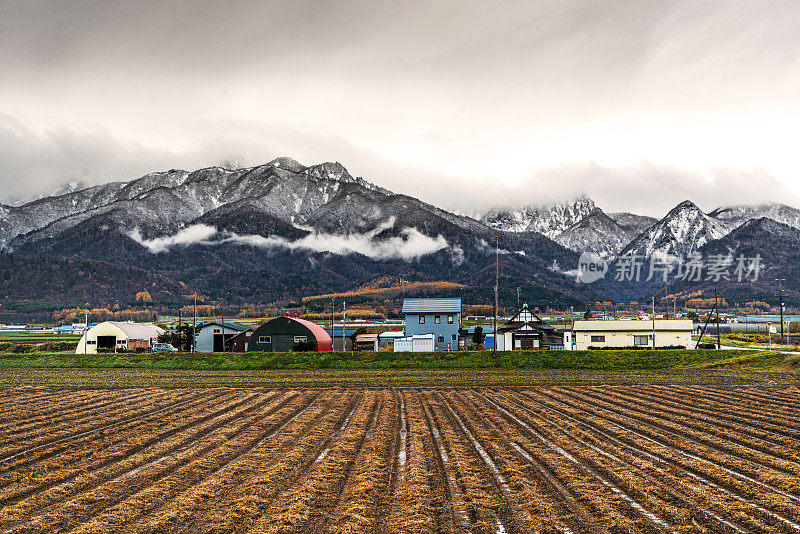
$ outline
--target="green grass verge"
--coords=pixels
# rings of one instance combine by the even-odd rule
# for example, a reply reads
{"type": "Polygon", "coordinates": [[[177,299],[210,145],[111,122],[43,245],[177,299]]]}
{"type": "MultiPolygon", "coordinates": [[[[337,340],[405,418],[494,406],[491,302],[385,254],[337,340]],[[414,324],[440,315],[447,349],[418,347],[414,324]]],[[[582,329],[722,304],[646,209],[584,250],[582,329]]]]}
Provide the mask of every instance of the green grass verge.
{"type": "Polygon", "coordinates": [[[131,353],[88,355],[49,352],[36,352],[17,354],[0,354],[0,368],[131,368],[209,370],[290,369],[473,369],[490,368],[513,369],[619,369],[646,370],[708,365],[747,357],[756,353],[740,350],[605,350],[601,351],[526,351],[498,352],[495,357],[491,351],[414,353],[370,352],[276,353],[146,354],[131,353]]]}

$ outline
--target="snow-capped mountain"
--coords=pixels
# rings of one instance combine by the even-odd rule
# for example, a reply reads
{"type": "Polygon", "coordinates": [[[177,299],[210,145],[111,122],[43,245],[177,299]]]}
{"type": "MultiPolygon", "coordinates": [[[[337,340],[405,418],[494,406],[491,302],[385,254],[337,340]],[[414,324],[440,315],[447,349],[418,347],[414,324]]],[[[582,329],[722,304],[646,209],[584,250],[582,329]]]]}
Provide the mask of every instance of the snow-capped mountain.
{"type": "Polygon", "coordinates": [[[223,212],[243,207],[261,212],[290,226],[304,226],[341,232],[369,230],[392,216],[408,219],[416,208],[459,227],[485,228],[473,219],[454,215],[409,197],[393,194],[360,178],[352,177],[340,163],[324,163],[308,167],[288,158],[280,158],[261,166],[234,170],[212,167],[192,172],[180,170],[152,173],[130,182],[118,182],[88,188],[58,196],[47,197],[16,207],[4,207],[0,212],[0,244],[14,248],[27,243],[56,237],[62,232],[92,219],[111,217],[118,228],[129,231],[136,227],[146,238],[173,232],[224,207],[223,212]],[[398,212],[399,204],[405,204],[404,210],[398,212]]]}
{"type": "Polygon", "coordinates": [[[537,206],[529,206],[518,208],[494,208],[480,219],[490,227],[509,232],[535,232],[545,236],[572,250],[579,252],[589,251],[606,258],[612,257],[643,230],[640,219],[650,219],[645,217],[622,213],[628,218],[620,217],[630,226],[624,226],[603,212],[589,197],[582,195],[568,202],[537,206]]]}
{"type": "Polygon", "coordinates": [[[692,201],[686,200],[675,207],[663,218],[642,233],[632,241],[622,250],[621,255],[632,253],[640,256],[651,257],[655,255],[678,258],[685,257],[707,243],[721,238],[729,232],[728,228],[715,218],[706,214],[696,206],[692,201]]]}
{"type": "Polygon", "coordinates": [[[625,212],[618,212],[614,213],[608,213],[607,215],[624,229],[627,230],[632,237],[636,237],[658,221],[657,218],[625,212]]]}
{"type": "MultiPolygon", "coordinates": [[[[645,256],[664,254],[679,256],[711,247],[736,228],[737,243],[745,241],[749,233],[771,228],[764,220],[800,228],[800,210],[776,204],[725,208],[706,214],[690,201],[681,203],[660,220],[630,213],[605,213],[586,195],[560,204],[493,210],[479,219],[458,215],[409,196],[394,193],[353,175],[340,163],[328,162],[307,167],[289,158],[279,158],[261,166],[243,168],[233,165],[188,171],[175,169],[151,173],[135,180],[87,187],[71,183],[57,194],[18,206],[0,205],[0,248],[16,257],[68,259],[103,262],[153,273],[171,284],[189,283],[213,293],[234,288],[240,294],[260,293],[263,299],[294,298],[306,291],[340,290],[385,275],[437,280],[446,279],[484,288],[493,283],[494,237],[500,234],[501,271],[518,285],[536,286],[541,296],[558,293],[558,303],[584,295],[595,301],[606,288],[579,286],[565,274],[575,270],[580,252],[590,251],[610,260],[630,251],[645,256]],[[762,220],[759,227],[748,222],[762,220]]],[[[625,288],[633,299],[647,289],[625,288]]],[[[96,287],[113,285],[113,280],[94,281],[96,287]]],[[[118,272],[104,267],[97,272],[118,272]]]]}
{"type": "Polygon", "coordinates": [[[580,196],[568,202],[537,206],[532,205],[515,208],[496,208],[489,211],[482,217],[482,221],[491,228],[509,232],[535,232],[552,239],[589,216],[596,208],[595,202],[586,196],[580,196]]]}
{"type": "Polygon", "coordinates": [[[774,221],[782,223],[794,228],[800,228],[800,210],[783,204],[775,203],[766,203],[754,206],[740,205],[718,208],[708,214],[710,216],[716,218],[731,229],[735,228],[747,221],[759,219],[765,217],[774,221]]]}

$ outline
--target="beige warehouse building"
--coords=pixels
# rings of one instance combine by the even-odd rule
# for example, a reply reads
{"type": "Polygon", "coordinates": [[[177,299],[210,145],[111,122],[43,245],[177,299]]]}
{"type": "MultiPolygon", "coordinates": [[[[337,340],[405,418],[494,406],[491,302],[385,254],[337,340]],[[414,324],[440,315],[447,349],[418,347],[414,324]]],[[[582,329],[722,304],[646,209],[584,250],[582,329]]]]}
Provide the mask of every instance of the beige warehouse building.
{"type": "Polygon", "coordinates": [[[114,350],[123,349],[127,350],[144,349],[149,349],[164,330],[151,323],[142,323],[107,321],[92,327],[83,335],[76,349],[76,354],[97,354],[98,349],[107,349],[114,350]]]}
{"type": "MultiPolygon", "coordinates": [[[[575,321],[573,329],[575,346],[576,350],[586,350],[590,348],[617,347],[653,347],[653,339],[654,323],[650,320],[632,320],[628,321],[618,320],[608,321],[599,320],[595,321],[575,321]]],[[[655,347],[681,346],[692,349],[692,341],[693,321],[686,319],[676,320],[655,320],[655,347]]]]}

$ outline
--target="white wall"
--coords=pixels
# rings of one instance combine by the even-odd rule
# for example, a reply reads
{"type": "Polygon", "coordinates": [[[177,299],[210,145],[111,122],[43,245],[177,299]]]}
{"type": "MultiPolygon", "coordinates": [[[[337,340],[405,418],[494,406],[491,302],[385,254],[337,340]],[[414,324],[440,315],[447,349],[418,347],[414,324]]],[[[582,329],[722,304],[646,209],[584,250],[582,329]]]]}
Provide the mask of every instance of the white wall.
{"type": "Polygon", "coordinates": [[[89,329],[81,338],[75,352],[77,354],[97,354],[97,348],[96,341],[98,336],[116,336],[118,342],[121,339],[128,340],[127,336],[121,329],[109,322],[103,322],[89,329]],[[87,339],[93,343],[86,344],[87,339]]]}

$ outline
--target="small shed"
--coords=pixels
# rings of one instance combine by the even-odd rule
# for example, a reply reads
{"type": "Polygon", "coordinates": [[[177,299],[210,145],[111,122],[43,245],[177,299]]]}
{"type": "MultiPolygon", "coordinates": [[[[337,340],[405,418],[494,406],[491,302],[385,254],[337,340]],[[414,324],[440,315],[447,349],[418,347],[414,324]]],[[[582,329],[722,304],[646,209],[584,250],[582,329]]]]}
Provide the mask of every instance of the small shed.
{"type": "Polygon", "coordinates": [[[361,334],[357,334],[355,338],[355,350],[360,351],[377,351],[379,347],[378,334],[376,333],[363,333],[361,334]]]}
{"type": "Polygon", "coordinates": [[[378,335],[379,349],[392,348],[396,339],[405,337],[404,331],[387,331],[382,333],[378,335]]]}
{"type": "Polygon", "coordinates": [[[76,349],[75,354],[97,354],[99,350],[133,350],[140,349],[149,350],[153,344],[165,330],[151,323],[143,323],[108,321],[96,325],[87,330],[81,338],[76,349]]]}
{"type": "Polygon", "coordinates": [[[310,321],[293,317],[279,317],[267,321],[254,330],[248,343],[248,351],[269,352],[290,352],[297,346],[304,343],[313,344],[312,351],[332,351],[332,340],[330,335],[319,325],[310,321]]]}
{"type": "Polygon", "coordinates": [[[341,328],[332,330],[326,328],[326,332],[332,338],[333,350],[340,352],[352,351],[354,346],[353,343],[353,337],[356,331],[355,329],[345,329],[344,332],[341,328]]]}

